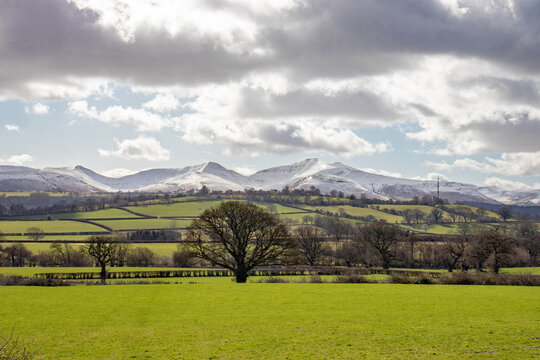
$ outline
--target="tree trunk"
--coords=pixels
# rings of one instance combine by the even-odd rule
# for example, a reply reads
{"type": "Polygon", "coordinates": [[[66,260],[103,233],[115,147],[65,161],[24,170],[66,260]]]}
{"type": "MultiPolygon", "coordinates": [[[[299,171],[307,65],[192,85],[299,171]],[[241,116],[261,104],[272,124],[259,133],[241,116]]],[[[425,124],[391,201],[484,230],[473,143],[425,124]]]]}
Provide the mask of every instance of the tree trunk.
{"type": "Polygon", "coordinates": [[[105,285],[106,283],[106,274],[107,276],[106,270],[106,266],[104,263],[102,266],[101,264],[100,279],[100,283],[101,285],[105,285]]]}
{"type": "Polygon", "coordinates": [[[246,283],[248,275],[248,271],[246,269],[240,268],[235,271],[236,281],[236,283],[246,283]]]}

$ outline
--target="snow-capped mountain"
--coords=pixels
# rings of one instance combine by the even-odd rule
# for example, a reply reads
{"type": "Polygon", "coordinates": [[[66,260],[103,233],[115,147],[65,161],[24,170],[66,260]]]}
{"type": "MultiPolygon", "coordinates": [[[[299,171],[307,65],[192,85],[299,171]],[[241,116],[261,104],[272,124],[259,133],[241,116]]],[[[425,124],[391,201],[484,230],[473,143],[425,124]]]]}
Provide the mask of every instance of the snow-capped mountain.
{"type": "MultiPolygon", "coordinates": [[[[367,172],[339,163],[326,163],[316,159],[307,159],[297,163],[261,170],[250,176],[245,176],[214,162],[174,169],[152,169],[117,178],[107,177],[81,166],[73,168],[47,168],[40,170],[26,167],[0,166],[0,191],[60,191],[83,192],[116,192],[120,191],[169,192],[196,190],[206,185],[210,190],[243,190],[249,188],[267,190],[280,190],[287,186],[292,190],[318,188],[324,195],[334,190],[340,191],[347,195],[365,196],[371,198],[404,200],[427,195],[437,195],[437,182],[415,180],[385,176],[367,172]]],[[[450,201],[475,202],[497,204],[540,205],[540,190],[515,191],[496,187],[489,187],[443,181],[439,183],[440,196],[450,201]]]]}

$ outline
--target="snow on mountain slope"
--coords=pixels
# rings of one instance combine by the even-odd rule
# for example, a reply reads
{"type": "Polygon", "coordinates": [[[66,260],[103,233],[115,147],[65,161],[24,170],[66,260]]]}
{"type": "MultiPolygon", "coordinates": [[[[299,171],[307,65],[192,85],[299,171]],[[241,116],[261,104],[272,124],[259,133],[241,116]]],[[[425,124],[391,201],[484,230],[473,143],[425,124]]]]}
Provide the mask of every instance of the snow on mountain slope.
{"type": "Polygon", "coordinates": [[[312,158],[300,162],[289,165],[275,167],[259,171],[248,177],[253,187],[258,188],[262,188],[268,190],[274,189],[281,190],[285,185],[289,185],[303,178],[333,167],[332,165],[324,163],[318,159],[312,158]]]}
{"type": "MultiPolygon", "coordinates": [[[[0,191],[67,191],[84,192],[151,191],[162,191],[166,192],[195,190],[205,186],[212,190],[242,190],[249,188],[268,190],[280,190],[287,185],[293,189],[310,190],[313,186],[326,195],[333,190],[341,191],[347,195],[353,194],[357,196],[364,195],[371,198],[404,200],[427,195],[432,196],[437,194],[437,182],[406,179],[374,174],[351,167],[338,162],[329,164],[316,159],[307,159],[297,163],[262,170],[250,176],[245,176],[214,162],[174,169],[152,169],[117,178],[106,177],[81,166],[73,168],[48,168],[40,170],[25,167],[7,166],[0,166],[0,191]]],[[[540,190],[530,190],[524,191],[508,190],[497,187],[483,187],[455,182],[441,181],[440,185],[440,196],[450,201],[479,202],[497,204],[502,203],[524,205],[540,205],[540,190]]]]}

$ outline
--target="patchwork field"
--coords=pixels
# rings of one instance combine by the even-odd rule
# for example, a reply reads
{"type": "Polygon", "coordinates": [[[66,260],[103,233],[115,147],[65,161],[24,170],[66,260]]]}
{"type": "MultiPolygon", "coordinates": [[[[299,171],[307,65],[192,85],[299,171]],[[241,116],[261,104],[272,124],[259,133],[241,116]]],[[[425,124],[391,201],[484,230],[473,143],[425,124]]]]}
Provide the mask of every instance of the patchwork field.
{"type": "Polygon", "coordinates": [[[46,233],[59,233],[82,232],[101,232],[105,229],[95,225],[87,223],[67,220],[66,221],[59,220],[55,221],[0,221],[0,231],[3,233],[26,233],[27,229],[33,227],[38,227],[46,233]]]}
{"type": "Polygon", "coordinates": [[[97,286],[79,286],[63,288],[1,287],[0,332],[9,333],[14,327],[18,335],[43,359],[146,359],[287,359],[378,359],[382,358],[401,359],[528,359],[539,355],[540,311],[540,289],[531,287],[334,284],[240,284],[215,282],[206,284],[97,286]]]}

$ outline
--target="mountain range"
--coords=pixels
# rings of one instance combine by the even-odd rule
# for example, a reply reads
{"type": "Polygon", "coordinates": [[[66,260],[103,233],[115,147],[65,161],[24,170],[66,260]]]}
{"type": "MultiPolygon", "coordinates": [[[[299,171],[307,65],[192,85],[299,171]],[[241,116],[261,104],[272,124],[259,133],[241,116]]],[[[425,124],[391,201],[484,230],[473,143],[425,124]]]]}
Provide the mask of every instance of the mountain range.
{"type": "MultiPolygon", "coordinates": [[[[249,188],[265,190],[280,190],[287,186],[292,190],[318,188],[324,195],[334,190],[340,191],[347,195],[365,196],[369,198],[402,200],[437,194],[437,181],[424,181],[392,177],[367,172],[339,163],[326,163],[318,159],[311,158],[293,164],[274,167],[259,171],[249,176],[243,175],[214,162],[181,168],[159,169],[152,169],[117,178],[103,176],[85,167],[36,169],[17,166],[0,166],[0,191],[23,191],[104,192],[181,192],[200,189],[204,184],[211,190],[244,190],[249,188]]],[[[492,204],[509,204],[525,206],[533,206],[540,205],[540,190],[517,191],[491,186],[481,186],[441,180],[439,184],[440,197],[452,202],[470,202],[492,204]]]]}

